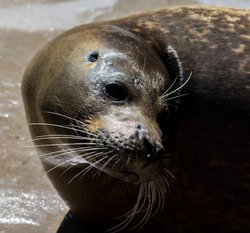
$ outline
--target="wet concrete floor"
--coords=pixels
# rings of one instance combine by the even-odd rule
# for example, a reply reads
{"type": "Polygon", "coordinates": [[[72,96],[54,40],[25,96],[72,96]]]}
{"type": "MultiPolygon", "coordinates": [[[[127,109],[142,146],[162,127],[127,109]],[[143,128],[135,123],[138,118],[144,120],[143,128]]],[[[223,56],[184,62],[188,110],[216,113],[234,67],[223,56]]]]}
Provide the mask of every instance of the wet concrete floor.
{"type": "Polygon", "coordinates": [[[32,146],[25,118],[20,89],[22,75],[29,61],[38,49],[44,44],[56,35],[74,26],[85,23],[125,16],[132,13],[149,9],[167,7],[176,5],[199,4],[204,3],[212,5],[220,5],[250,8],[250,0],[222,0],[218,4],[216,0],[205,0],[201,1],[195,0],[140,0],[136,1],[130,0],[81,0],[70,1],[64,0],[42,0],[38,1],[24,0],[0,0],[0,143],[0,233],[30,233],[34,232],[39,233],[55,233],[63,217],[67,211],[67,207],[55,192],[47,178],[39,160],[37,153],[32,146]]]}

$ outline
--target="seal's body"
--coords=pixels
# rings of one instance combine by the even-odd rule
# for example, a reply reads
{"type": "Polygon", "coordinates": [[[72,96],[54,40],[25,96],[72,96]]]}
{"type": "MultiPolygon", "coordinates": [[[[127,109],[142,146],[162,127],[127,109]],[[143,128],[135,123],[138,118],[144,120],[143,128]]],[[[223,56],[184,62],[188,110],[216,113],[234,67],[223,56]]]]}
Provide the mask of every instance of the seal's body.
{"type": "Polygon", "coordinates": [[[32,135],[38,148],[43,152],[43,164],[55,187],[79,219],[93,231],[102,232],[106,230],[126,232],[130,229],[134,232],[152,232],[248,232],[250,228],[250,200],[249,196],[250,188],[249,156],[250,82],[250,11],[214,8],[184,7],[148,12],[117,20],[79,26],[59,36],[42,49],[30,64],[25,74],[22,89],[26,112],[32,135]],[[174,162],[170,161],[173,156],[174,162]]]}

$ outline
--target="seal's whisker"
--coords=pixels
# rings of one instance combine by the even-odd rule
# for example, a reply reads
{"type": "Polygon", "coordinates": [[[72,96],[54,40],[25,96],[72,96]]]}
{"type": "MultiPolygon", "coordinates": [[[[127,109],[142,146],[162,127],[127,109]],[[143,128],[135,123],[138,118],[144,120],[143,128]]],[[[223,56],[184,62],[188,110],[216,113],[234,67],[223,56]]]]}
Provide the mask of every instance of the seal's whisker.
{"type": "Polygon", "coordinates": [[[40,155],[41,158],[52,155],[57,154],[59,153],[68,151],[73,152],[83,151],[84,148],[84,151],[89,151],[90,149],[92,150],[96,150],[98,148],[98,150],[101,149],[105,149],[105,147],[100,147],[94,148],[96,147],[91,146],[87,146],[83,148],[83,147],[70,148],[62,149],[55,151],[47,153],[44,153],[40,155]]]}
{"type": "Polygon", "coordinates": [[[121,160],[121,158],[120,158],[113,164],[112,168],[113,170],[117,163],[119,163],[121,160]]]}
{"type": "Polygon", "coordinates": [[[109,148],[102,146],[104,147],[97,147],[90,146],[86,147],[79,147],[75,150],[72,151],[85,152],[89,151],[104,150],[109,148]]]}
{"type": "Polygon", "coordinates": [[[148,182],[150,183],[146,183],[142,186],[144,187],[143,192],[143,194],[138,203],[141,203],[139,208],[139,204],[136,208],[133,214],[133,215],[130,216],[130,218],[134,218],[135,214],[137,214],[143,211],[143,209],[145,209],[145,213],[142,219],[132,228],[130,229],[134,229],[138,227],[141,229],[146,223],[152,214],[153,206],[155,205],[156,197],[157,197],[155,191],[154,182],[148,182]],[[143,201],[141,202],[142,198],[143,196],[143,201]],[[146,205],[146,210],[145,208],[146,205]]]}
{"type": "Polygon", "coordinates": [[[93,168],[91,164],[89,164],[86,168],[78,173],[76,174],[78,175],[76,175],[72,178],[69,180],[67,184],[69,184],[75,179],[82,174],[85,170],[91,168],[89,169],[93,168]]]}
{"type": "Polygon", "coordinates": [[[151,195],[149,188],[150,190],[150,183],[146,183],[145,185],[144,194],[143,194],[144,196],[143,201],[140,207],[137,211],[137,213],[144,212],[145,212],[144,216],[142,218],[132,229],[134,229],[138,227],[142,224],[143,224],[145,217],[148,213],[150,207],[151,195]],[[146,206],[146,210],[145,208],[146,206]]]}
{"type": "Polygon", "coordinates": [[[78,135],[72,134],[42,134],[44,135],[39,135],[34,137],[35,139],[44,138],[49,136],[52,137],[60,136],[69,137],[80,137],[78,135]]]}
{"type": "MultiPolygon", "coordinates": [[[[96,155],[95,151],[90,152],[83,155],[85,156],[88,155],[88,157],[84,158],[87,162],[87,159],[92,158],[90,157],[94,157],[92,156],[94,153],[95,157],[96,155]]],[[[62,175],[66,173],[68,171],[73,167],[77,165],[77,164],[78,163],[74,164],[69,167],[63,171],[62,175]]],[[[83,156],[79,156],[77,157],[81,157],[83,156]]],[[[91,165],[90,163],[88,166],[91,165]]]]}
{"type": "Polygon", "coordinates": [[[147,223],[149,218],[150,218],[151,215],[152,217],[152,212],[155,205],[156,199],[157,201],[157,196],[155,194],[155,190],[154,181],[150,181],[152,182],[149,182],[148,191],[149,198],[148,199],[148,204],[146,213],[144,217],[145,218],[141,220],[141,224],[139,225],[141,229],[146,223],[147,223]]]}
{"type": "MultiPolygon", "coordinates": [[[[92,169],[96,163],[98,163],[105,158],[107,157],[105,157],[93,163],[89,162],[89,164],[86,168],[81,171],[71,179],[69,180],[68,184],[70,184],[74,179],[78,177],[82,174],[83,175],[79,178],[81,179],[81,177],[85,175],[88,171],[92,169]]],[[[88,159],[93,158],[91,159],[95,158],[94,159],[98,157],[103,154],[105,153],[102,152],[96,153],[92,152],[91,155],[84,159],[88,159]]]]}
{"type": "Polygon", "coordinates": [[[110,232],[114,233],[118,232],[127,227],[134,217],[138,211],[139,206],[144,195],[145,198],[144,192],[145,194],[145,184],[141,184],[143,185],[140,185],[139,191],[136,203],[132,209],[120,217],[125,217],[125,220],[121,222],[121,223],[114,227],[106,231],[106,232],[110,232]]]}
{"type": "MultiPolygon", "coordinates": [[[[65,164],[70,163],[68,162],[72,161],[76,159],[76,157],[73,157],[74,158],[71,158],[61,163],[60,163],[57,165],[53,167],[47,171],[46,172],[47,174],[57,168],[60,167],[65,164]]],[[[92,154],[92,157],[90,156],[86,158],[83,157],[79,155],[77,157],[81,158],[84,158],[89,164],[90,162],[85,159],[89,159],[93,157],[97,155],[99,153],[95,153],[94,156],[92,154]]],[[[104,152],[99,152],[102,153],[104,152]]]]}
{"type": "Polygon", "coordinates": [[[168,179],[164,178],[166,177],[162,175],[161,174],[158,180],[159,184],[158,189],[159,187],[160,193],[162,198],[160,199],[162,200],[161,211],[162,211],[165,205],[167,195],[169,194],[171,190],[169,189],[170,185],[169,187],[169,183],[168,179]],[[168,188],[168,192],[167,190],[166,188],[168,188]]]}
{"type": "MultiPolygon", "coordinates": [[[[89,171],[90,170],[95,167],[96,167],[96,165],[107,158],[109,156],[106,156],[102,158],[101,159],[96,161],[97,162],[91,163],[90,162],[90,166],[80,172],[79,173],[79,174],[72,178],[68,183],[72,182],[73,180],[81,175],[80,179],[78,180],[81,180],[83,176],[87,174],[89,171]]],[[[97,158],[99,155],[98,156],[95,155],[97,158]]],[[[103,152],[102,154],[104,154],[103,152]]]]}
{"type": "Polygon", "coordinates": [[[183,93],[185,94],[182,94],[172,97],[164,99],[164,101],[174,100],[172,99],[174,99],[183,97],[189,95],[188,93],[183,93]]]}
{"type": "Polygon", "coordinates": [[[167,189],[169,181],[162,175],[160,176],[159,185],[159,189],[162,199],[161,197],[162,202],[161,207],[161,211],[163,211],[166,203],[167,197],[169,195],[170,191],[169,189],[169,193],[167,189]]]}
{"type": "Polygon", "coordinates": [[[192,71],[191,71],[189,76],[183,84],[174,90],[166,94],[166,96],[172,95],[174,93],[181,89],[188,83],[192,76],[192,71]]]}
{"type": "Polygon", "coordinates": [[[78,123],[83,124],[86,126],[88,125],[84,123],[84,122],[74,118],[68,116],[64,114],[58,113],[57,112],[45,111],[44,113],[52,114],[55,115],[60,116],[73,121],[78,123]]]}
{"type": "Polygon", "coordinates": [[[173,158],[173,154],[167,153],[169,154],[165,154],[165,156],[162,162],[163,163],[172,164],[174,159],[173,158]]]}
{"type": "MultiPolygon", "coordinates": [[[[171,135],[167,135],[162,139],[162,143],[164,143],[170,136],[171,135]]],[[[168,113],[168,117],[169,119],[169,115],[168,113]]],[[[169,111],[168,112],[169,114],[169,111]]]]}
{"type": "MultiPolygon", "coordinates": [[[[103,172],[104,168],[116,157],[119,155],[117,154],[114,155],[107,160],[99,170],[101,172],[103,172]]],[[[114,149],[113,151],[109,151],[112,153],[114,153],[114,149]]],[[[107,152],[106,154],[108,154],[107,152]]]]}
{"type": "Polygon", "coordinates": [[[162,207],[162,197],[163,199],[162,195],[164,194],[160,191],[160,184],[157,178],[155,181],[155,191],[158,198],[158,204],[156,209],[155,210],[154,214],[151,216],[153,216],[157,213],[159,212],[162,207]]]}
{"type": "Polygon", "coordinates": [[[157,201],[159,206],[159,204],[161,200],[160,201],[160,196],[157,189],[158,187],[157,188],[158,184],[157,186],[158,181],[156,180],[157,181],[152,181],[152,191],[153,201],[151,205],[152,205],[152,210],[154,210],[154,212],[152,212],[150,216],[153,216],[157,214],[159,210],[158,207],[158,206],[155,208],[157,201]]]}
{"type": "Polygon", "coordinates": [[[128,165],[131,159],[131,156],[127,156],[127,163],[128,165]]]}
{"type": "MultiPolygon", "coordinates": [[[[101,172],[103,172],[105,167],[116,157],[119,155],[117,154],[114,155],[105,162],[102,166],[103,167],[98,168],[95,175],[93,176],[98,176],[96,177],[100,176],[101,172]]],[[[114,153],[114,150],[110,150],[112,151],[105,153],[105,155],[112,153],[114,153]]]]}
{"type": "Polygon", "coordinates": [[[53,134],[49,135],[46,135],[33,137],[35,138],[30,140],[25,140],[24,143],[37,142],[35,141],[50,139],[75,139],[75,138],[80,136],[70,135],[62,135],[58,134],[52,135],[53,134]]]}
{"type": "Polygon", "coordinates": [[[146,198],[147,196],[146,202],[147,200],[147,206],[146,211],[143,217],[132,229],[139,227],[140,230],[147,222],[151,215],[155,200],[155,196],[153,194],[153,182],[149,182],[147,186],[147,193],[146,198]]]}
{"type": "MultiPolygon", "coordinates": [[[[53,136],[51,138],[50,136],[46,137],[36,138],[28,142],[34,142],[47,140],[58,139],[63,139],[78,140],[89,140],[91,139],[87,137],[75,136],[53,136]]],[[[90,140],[92,141],[99,141],[99,139],[94,138],[92,139],[90,140]]]]}
{"type": "Polygon", "coordinates": [[[67,150],[64,150],[60,151],[57,153],[51,156],[50,155],[46,157],[44,156],[40,156],[41,160],[44,161],[49,161],[62,156],[63,155],[65,155],[69,153],[72,153],[72,151],[67,150]]]}
{"type": "Polygon", "coordinates": [[[163,185],[165,184],[165,185],[168,189],[168,193],[172,192],[171,191],[172,182],[171,181],[168,177],[167,179],[167,176],[160,176],[163,178],[160,180],[163,185]]]}
{"type": "Polygon", "coordinates": [[[57,165],[53,167],[46,171],[47,174],[60,167],[65,164],[66,164],[75,159],[75,157],[73,158],[71,158],[61,163],[60,163],[57,165]]]}
{"type": "Polygon", "coordinates": [[[87,161],[89,162],[87,163],[93,164],[91,163],[93,162],[87,160],[90,159],[94,159],[103,154],[105,153],[102,151],[97,153],[94,151],[91,152],[82,154],[81,156],[80,154],[80,157],[86,160],[87,161]],[[85,157],[86,156],[88,157],[85,157]]]}
{"type": "MultiPolygon", "coordinates": [[[[63,171],[62,176],[64,174],[73,167],[79,163],[75,163],[73,164],[69,167],[63,171]]],[[[95,151],[91,151],[93,152],[90,152],[86,154],[85,155],[85,156],[88,155],[90,156],[86,158],[83,158],[87,161],[88,158],[92,157],[93,154],[95,154],[95,151]]],[[[80,158],[82,156],[76,156],[80,158]]],[[[89,164],[88,162],[87,164],[89,164]]]]}
{"type": "Polygon", "coordinates": [[[42,160],[44,157],[52,155],[52,156],[55,155],[59,154],[63,152],[69,151],[69,149],[59,149],[61,150],[53,151],[48,153],[44,153],[39,155],[42,160]]]}
{"type": "Polygon", "coordinates": [[[175,179],[175,178],[174,174],[167,169],[166,168],[164,169],[165,173],[169,174],[171,177],[171,178],[175,179]]]}
{"type": "Polygon", "coordinates": [[[176,77],[170,86],[161,96],[162,100],[163,99],[168,96],[168,93],[175,84],[178,79],[178,76],[176,76],[176,77]]]}
{"type": "Polygon", "coordinates": [[[142,212],[145,207],[147,201],[148,195],[148,183],[144,183],[146,184],[142,184],[144,185],[143,200],[141,204],[140,208],[137,208],[136,214],[142,212]]]}
{"type": "MultiPolygon", "coordinates": [[[[76,163],[77,164],[73,164],[64,170],[61,174],[61,177],[64,173],[65,174],[72,168],[78,164],[76,163]]],[[[89,167],[89,164],[88,165],[89,167]]]]}
{"type": "Polygon", "coordinates": [[[31,122],[27,124],[30,126],[49,126],[59,128],[71,130],[74,130],[72,127],[60,125],[49,123],[45,123],[39,122],[41,123],[37,122],[31,122]]]}
{"type": "Polygon", "coordinates": [[[80,133],[87,134],[91,135],[95,137],[96,135],[96,134],[88,132],[89,131],[85,131],[82,129],[75,129],[75,127],[70,126],[66,126],[60,125],[49,123],[42,123],[32,122],[27,124],[30,126],[48,126],[58,128],[65,129],[78,132],[80,133]]]}
{"type": "Polygon", "coordinates": [[[146,187],[144,195],[144,199],[143,204],[142,204],[140,209],[137,211],[140,212],[144,209],[146,202],[147,204],[147,206],[145,210],[145,213],[141,220],[132,228],[130,229],[134,229],[138,227],[139,227],[140,230],[140,226],[144,223],[145,218],[148,214],[150,208],[150,204],[149,204],[151,200],[151,194],[149,189],[150,183],[148,183],[148,185],[146,187]]]}
{"type": "Polygon", "coordinates": [[[52,134],[50,135],[36,136],[33,140],[29,140],[25,141],[25,143],[36,142],[47,140],[61,139],[78,140],[85,140],[91,142],[95,142],[96,144],[100,144],[101,140],[97,138],[91,138],[79,136],[73,135],[68,135],[52,134]]]}
{"type": "MultiPolygon", "coordinates": [[[[36,145],[32,146],[38,148],[43,147],[47,147],[62,146],[70,146],[79,145],[83,146],[96,145],[96,143],[86,142],[87,143],[83,142],[78,142],[80,143],[60,143],[48,144],[36,145]]],[[[33,147],[31,146],[23,146],[26,147],[33,147]]]]}

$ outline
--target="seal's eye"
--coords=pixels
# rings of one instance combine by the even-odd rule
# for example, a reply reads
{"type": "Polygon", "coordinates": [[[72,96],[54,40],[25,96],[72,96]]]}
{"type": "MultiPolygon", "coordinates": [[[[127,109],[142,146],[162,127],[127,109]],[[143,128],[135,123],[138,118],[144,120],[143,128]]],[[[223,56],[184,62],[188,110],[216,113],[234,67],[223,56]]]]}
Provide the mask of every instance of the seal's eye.
{"type": "Polygon", "coordinates": [[[119,83],[109,83],[104,86],[104,94],[109,98],[115,101],[123,101],[127,99],[127,94],[128,96],[127,89],[124,85],[123,85],[119,83]]]}
{"type": "Polygon", "coordinates": [[[92,62],[96,62],[98,60],[99,54],[97,51],[95,51],[91,53],[88,58],[88,61],[92,62]]]}

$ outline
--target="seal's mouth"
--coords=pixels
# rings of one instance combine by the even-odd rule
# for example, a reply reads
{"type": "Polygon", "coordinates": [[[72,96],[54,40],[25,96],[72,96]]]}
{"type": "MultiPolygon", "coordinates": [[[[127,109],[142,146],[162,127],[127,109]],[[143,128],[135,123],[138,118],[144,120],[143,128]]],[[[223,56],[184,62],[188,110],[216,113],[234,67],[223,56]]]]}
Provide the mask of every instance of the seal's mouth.
{"type": "Polygon", "coordinates": [[[152,143],[152,140],[145,137],[139,137],[135,134],[125,135],[123,133],[103,130],[98,126],[93,130],[88,130],[90,123],[86,120],[79,120],[76,118],[71,118],[58,113],[50,113],[50,115],[65,118],[70,120],[68,124],[64,121],[63,126],[53,123],[46,124],[51,134],[37,138],[35,143],[47,145],[37,145],[45,152],[47,147],[51,153],[45,153],[45,155],[48,154],[49,161],[46,159],[45,163],[50,163],[55,167],[65,167],[66,171],[73,166],[83,169],[80,174],[82,178],[92,168],[96,168],[99,172],[103,172],[113,177],[132,184],[141,184],[152,181],[164,172],[162,169],[165,158],[166,158],[164,150],[152,143]]]}
{"type": "Polygon", "coordinates": [[[165,154],[164,150],[160,149],[151,143],[145,137],[142,141],[135,137],[126,137],[125,135],[114,132],[109,132],[100,130],[92,131],[88,131],[84,130],[84,132],[78,129],[82,129],[82,125],[74,124],[75,132],[82,144],[83,148],[81,157],[92,166],[105,173],[113,177],[129,183],[140,184],[154,180],[161,172],[160,168],[165,154]]]}
{"type": "MultiPolygon", "coordinates": [[[[113,177],[129,183],[136,184],[140,184],[154,180],[159,174],[161,165],[164,159],[163,158],[156,160],[152,159],[151,157],[145,149],[141,148],[126,150],[120,147],[116,144],[112,144],[111,142],[100,145],[92,147],[98,152],[89,154],[88,152],[81,155],[83,159],[89,163],[90,165],[107,174],[113,177]]],[[[91,144],[92,140],[88,140],[88,144],[91,144]]],[[[86,139],[84,143],[86,144],[86,139]]]]}
{"type": "Polygon", "coordinates": [[[129,183],[140,184],[146,182],[152,181],[154,179],[159,175],[160,171],[161,163],[163,162],[163,158],[160,160],[152,160],[149,155],[145,150],[140,150],[142,151],[127,151],[119,154],[119,158],[118,156],[116,160],[110,161],[105,170],[105,172],[112,176],[114,176],[120,178],[120,179],[129,183]]]}

